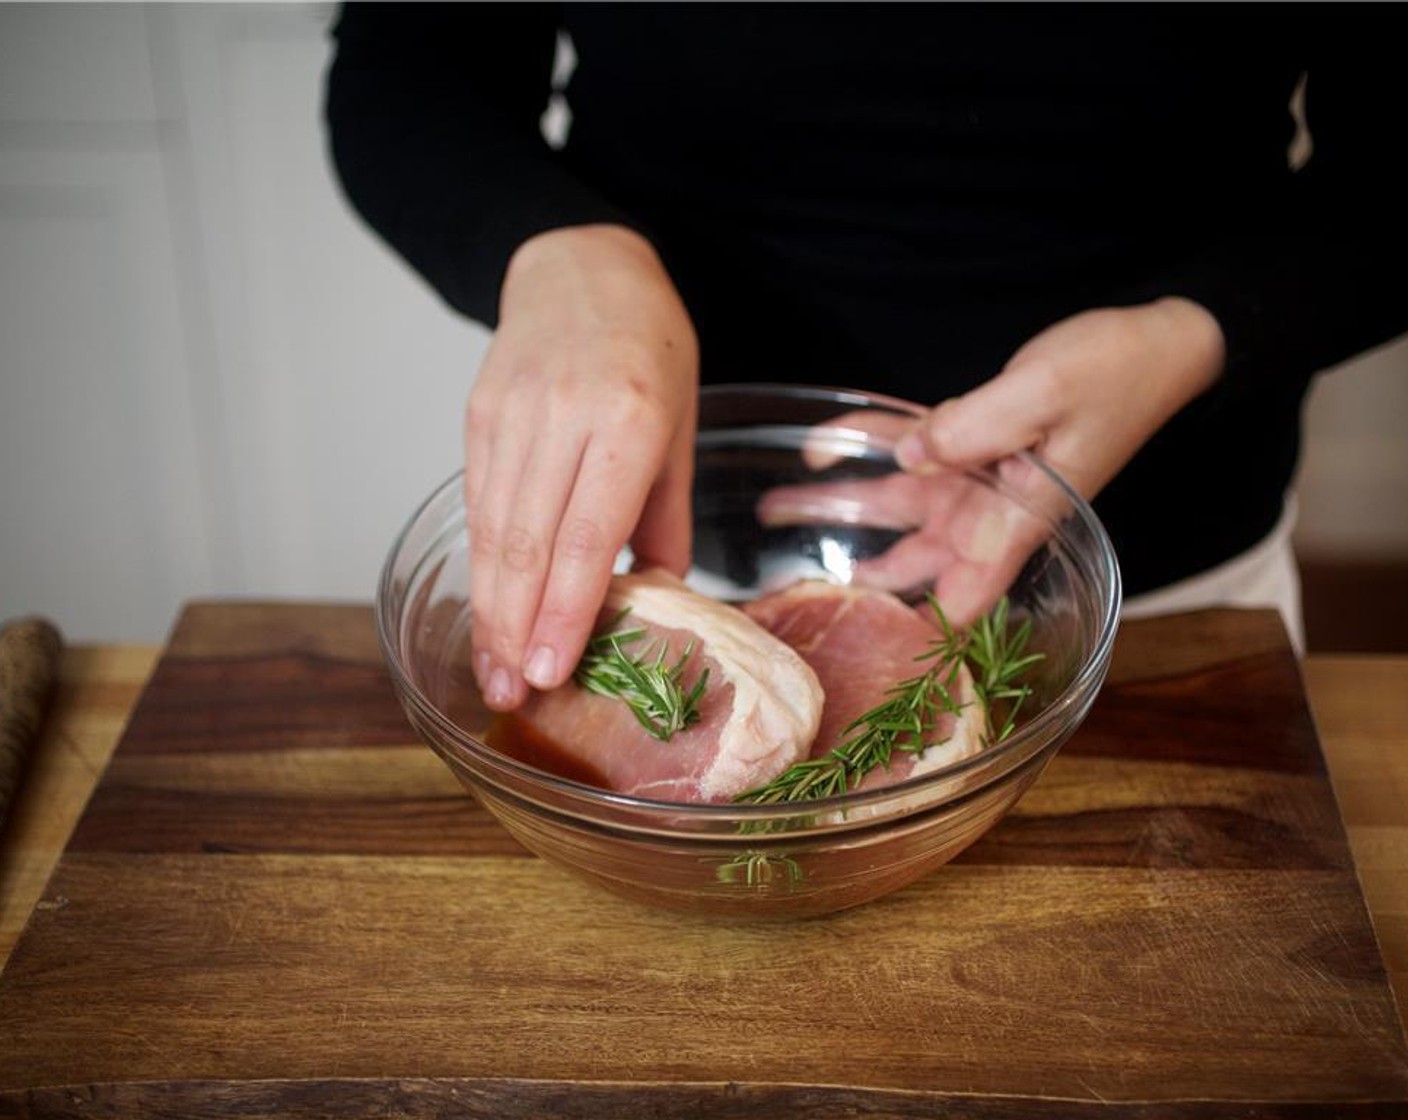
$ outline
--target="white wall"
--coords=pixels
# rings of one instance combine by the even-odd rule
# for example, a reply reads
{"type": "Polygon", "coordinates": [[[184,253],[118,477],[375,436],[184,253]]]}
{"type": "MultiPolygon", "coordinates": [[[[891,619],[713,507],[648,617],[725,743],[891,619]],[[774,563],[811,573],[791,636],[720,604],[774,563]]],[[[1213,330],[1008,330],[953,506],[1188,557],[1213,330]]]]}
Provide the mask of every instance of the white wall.
{"type": "MultiPolygon", "coordinates": [[[[368,599],[389,541],[419,499],[458,465],[461,405],[486,342],[484,333],[455,316],[359,223],[342,200],[325,159],[319,111],[331,5],[0,5],[0,619],[39,610],[53,616],[73,640],[160,640],[188,597],[223,595],[368,599]]],[[[1408,411],[1408,346],[1398,346],[1323,381],[1312,405],[1301,537],[1319,549],[1408,554],[1408,446],[1399,429],[1408,411]]]]}
{"type": "Polygon", "coordinates": [[[418,500],[458,466],[461,404],[486,343],[485,333],[455,316],[357,221],[340,196],[324,154],[319,112],[331,5],[0,5],[0,618],[36,611],[48,612],[74,640],[160,639],[186,597],[216,595],[369,598],[389,540],[418,500]]]}
{"type": "Polygon", "coordinates": [[[1298,484],[1300,521],[1295,546],[1303,555],[1408,562],[1408,340],[1400,340],[1321,376],[1311,393],[1306,412],[1306,441],[1298,484]]]}

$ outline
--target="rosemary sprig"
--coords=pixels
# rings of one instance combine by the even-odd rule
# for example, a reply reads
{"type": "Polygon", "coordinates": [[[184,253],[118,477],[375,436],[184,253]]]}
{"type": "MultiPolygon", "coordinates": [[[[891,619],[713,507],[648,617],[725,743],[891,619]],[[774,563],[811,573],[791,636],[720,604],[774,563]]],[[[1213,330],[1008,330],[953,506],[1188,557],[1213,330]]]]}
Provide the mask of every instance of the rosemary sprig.
{"type": "Polygon", "coordinates": [[[719,883],[752,887],[765,887],[777,882],[783,882],[790,888],[797,886],[805,879],[805,871],[797,861],[789,856],[771,854],[755,850],[743,852],[716,867],[716,879],[719,883]]]}
{"type": "Polygon", "coordinates": [[[999,742],[1008,737],[1014,729],[1018,711],[1031,693],[1031,686],[1017,683],[1018,676],[1044,658],[1042,653],[1024,654],[1031,631],[1031,619],[1025,619],[1013,629],[1008,625],[1009,604],[1005,595],[990,612],[977,622],[970,632],[965,655],[974,679],[974,691],[984,708],[986,737],[989,744],[999,742]],[[1000,700],[1009,701],[1001,728],[995,728],[993,721],[994,703],[1000,700]]]}
{"type": "Polygon", "coordinates": [[[842,732],[843,742],[821,757],[796,763],[767,783],[737,796],[739,802],[770,804],[811,800],[839,795],[855,788],[876,766],[888,766],[895,751],[920,754],[932,744],[925,742],[943,714],[960,715],[963,705],[952,694],[960,666],[966,659],[974,679],[974,692],[984,707],[987,742],[998,742],[1013,731],[1018,708],[1032,690],[1015,682],[1017,675],[1041,659],[1043,654],[1023,654],[1031,630],[1030,619],[1009,632],[1007,599],[1005,595],[991,612],[964,634],[954,631],[933,594],[928,597],[942,633],[917,660],[931,662],[927,670],[888,689],[885,700],[852,721],[842,732]],[[993,733],[991,703],[996,700],[1011,700],[1001,732],[993,733]]]}
{"type": "MultiPolygon", "coordinates": [[[[649,735],[663,742],[700,719],[699,706],[707,687],[709,671],[706,667],[688,691],[683,687],[683,674],[693,649],[693,643],[688,643],[672,666],[666,664],[667,644],[663,639],[651,645],[640,655],[629,654],[625,648],[638,642],[645,636],[645,628],[616,630],[595,636],[590,640],[573,676],[580,686],[601,695],[623,700],[649,735]]],[[[629,608],[619,613],[611,625],[616,626],[628,612],[629,608]]]]}

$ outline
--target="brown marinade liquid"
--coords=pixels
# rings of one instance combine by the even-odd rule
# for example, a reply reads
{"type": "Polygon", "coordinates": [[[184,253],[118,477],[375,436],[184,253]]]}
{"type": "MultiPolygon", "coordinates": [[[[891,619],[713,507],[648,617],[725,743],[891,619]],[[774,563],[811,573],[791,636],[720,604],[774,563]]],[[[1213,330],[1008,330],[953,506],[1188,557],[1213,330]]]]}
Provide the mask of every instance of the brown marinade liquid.
{"type": "Polygon", "coordinates": [[[604,789],[610,789],[603,775],[582,760],[573,756],[557,742],[544,735],[528,722],[513,713],[497,715],[486,730],[485,740],[488,745],[501,753],[518,761],[559,777],[604,789]]]}

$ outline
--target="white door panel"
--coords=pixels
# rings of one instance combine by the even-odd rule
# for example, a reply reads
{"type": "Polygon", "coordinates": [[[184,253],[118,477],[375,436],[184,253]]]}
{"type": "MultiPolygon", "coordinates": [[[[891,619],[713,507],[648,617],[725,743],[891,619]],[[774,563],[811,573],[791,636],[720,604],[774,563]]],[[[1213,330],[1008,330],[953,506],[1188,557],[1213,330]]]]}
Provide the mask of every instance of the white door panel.
{"type": "Polygon", "coordinates": [[[159,156],[140,151],[91,153],[31,151],[0,161],[0,453],[0,617],[43,609],[69,630],[96,637],[159,636],[182,597],[212,584],[217,566],[207,547],[205,482],[208,466],[197,451],[159,156]]]}

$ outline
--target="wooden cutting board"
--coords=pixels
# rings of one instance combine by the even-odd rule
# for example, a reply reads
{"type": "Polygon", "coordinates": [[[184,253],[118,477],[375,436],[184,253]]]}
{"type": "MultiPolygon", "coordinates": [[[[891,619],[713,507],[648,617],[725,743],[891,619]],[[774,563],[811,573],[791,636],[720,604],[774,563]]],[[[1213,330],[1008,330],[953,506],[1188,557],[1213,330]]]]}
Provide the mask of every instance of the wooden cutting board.
{"type": "Polygon", "coordinates": [[[1408,1054],[1291,652],[1274,613],[1218,611],[1126,625],[1109,681],[1085,725],[1009,817],[954,863],[895,895],[850,912],[791,924],[732,924],[648,910],[599,892],[522,851],[409,732],[382,668],[368,609],[344,606],[199,604],[188,607],[0,983],[0,1116],[672,1117],[718,1115],[1041,1117],[1400,1117],[1408,1115],[1408,1054]]]}

